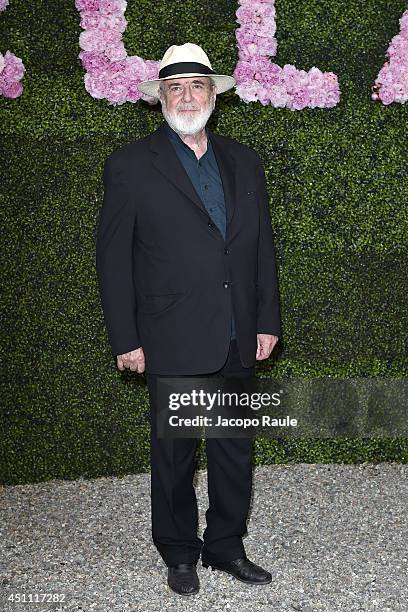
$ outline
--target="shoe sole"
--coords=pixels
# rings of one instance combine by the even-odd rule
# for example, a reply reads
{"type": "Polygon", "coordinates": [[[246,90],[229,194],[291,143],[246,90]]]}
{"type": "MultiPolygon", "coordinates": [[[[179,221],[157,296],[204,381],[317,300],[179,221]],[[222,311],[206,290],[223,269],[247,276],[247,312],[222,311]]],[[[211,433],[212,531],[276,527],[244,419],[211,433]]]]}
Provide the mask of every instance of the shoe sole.
{"type": "Polygon", "coordinates": [[[182,596],[187,597],[198,594],[199,592],[199,590],[193,592],[187,593],[179,592],[175,590],[169,585],[168,586],[169,588],[172,592],[182,596]]]}
{"type": "Polygon", "coordinates": [[[218,570],[233,576],[236,579],[246,584],[256,585],[260,585],[269,584],[272,582],[272,577],[271,579],[264,582],[253,581],[245,580],[236,576],[235,574],[227,570],[214,565],[208,564],[202,562],[202,566],[205,568],[211,567],[211,571],[218,570]]]}

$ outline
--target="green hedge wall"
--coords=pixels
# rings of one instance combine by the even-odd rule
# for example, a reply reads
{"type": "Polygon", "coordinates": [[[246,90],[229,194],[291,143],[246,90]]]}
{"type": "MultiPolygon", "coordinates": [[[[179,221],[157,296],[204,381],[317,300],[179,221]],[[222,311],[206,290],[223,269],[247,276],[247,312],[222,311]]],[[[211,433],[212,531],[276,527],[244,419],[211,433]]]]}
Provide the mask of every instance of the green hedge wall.
{"type": "MultiPolygon", "coordinates": [[[[0,127],[3,149],[1,171],[2,272],[1,325],[3,373],[0,475],[3,482],[14,483],[145,471],[149,469],[148,396],[143,376],[117,371],[107,342],[97,288],[95,268],[96,225],[103,194],[101,175],[104,160],[117,146],[151,133],[162,120],[159,104],[153,107],[142,101],[115,107],[89,97],[83,85],[83,69],[78,59],[79,15],[72,0],[13,0],[0,17],[0,48],[3,53],[8,49],[23,59],[26,69],[23,95],[15,100],[0,99],[0,127]]],[[[258,365],[258,376],[291,377],[405,377],[407,373],[406,333],[407,326],[407,131],[408,105],[385,106],[370,99],[370,88],[384,61],[390,39],[399,31],[398,21],[406,7],[406,0],[328,0],[277,0],[278,64],[290,63],[307,70],[314,66],[337,73],[342,93],[340,104],[331,110],[310,109],[294,112],[241,101],[233,90],[219,96],[209,127],[257,149],[265,164],[277,248],[284,336],[276,357],[258,365]]],[[[239,3],[229,0],[192,2],[129,0],[126,15],[129,25],[124,37],[128,53],[159,61],[168,46],[189,41],[202,45],[217,70],[232,75],[237,61],[235,12],[239,3]]],[[[255,463],[408,461],[408,440],[388,439],[273,440],[260,438],[255,441],[255,463]]],[[[201,445],[198,465],[205,468],[205,456],[201,445]]]]}

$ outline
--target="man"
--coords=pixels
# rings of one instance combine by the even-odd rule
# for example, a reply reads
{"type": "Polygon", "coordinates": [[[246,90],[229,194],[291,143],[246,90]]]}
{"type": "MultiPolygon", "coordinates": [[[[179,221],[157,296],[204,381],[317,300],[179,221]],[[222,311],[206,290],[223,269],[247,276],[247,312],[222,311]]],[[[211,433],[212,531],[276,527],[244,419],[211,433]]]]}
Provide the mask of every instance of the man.
{"type": "Polygon", "coordinates": [[[193,483],[196,440],[157,438],[158,378],[164,376],[233,376],[245,378],[254,374],[255,362],[269,357],[280,335],[279,299],[276,275],[273,236],[269,215],[265,176],[260,158],[254,150],[231,139],[213,133],[205,126],[215,107],[216,95],[236,85],[232,77],[215,73],[205,52],[198,45],[187,43],[167,49],[160,64],[159,78],[141,83],[139,87],[142,92],[160,100],[165,121],[152,134],[124,146],[109,156],[104,167],[105,196],[99,223],[97,243],[97,267],[101,297],[110,344],[119,368],[146,374],[151,406],[151,479],[153,540],[168,568],[168,584],[177,594],[188,595],[199,591],[196,564],[201,554],[203,566],[224,571],[247,583],[264,584],[271,581],[271,574],[249,560],[242,544],[251,494],[252,456],[250,438],[206,439],[206,446],[210,505],[206,515],[207,526],[202,540],[197,537],[197,507],[193,483]]]}

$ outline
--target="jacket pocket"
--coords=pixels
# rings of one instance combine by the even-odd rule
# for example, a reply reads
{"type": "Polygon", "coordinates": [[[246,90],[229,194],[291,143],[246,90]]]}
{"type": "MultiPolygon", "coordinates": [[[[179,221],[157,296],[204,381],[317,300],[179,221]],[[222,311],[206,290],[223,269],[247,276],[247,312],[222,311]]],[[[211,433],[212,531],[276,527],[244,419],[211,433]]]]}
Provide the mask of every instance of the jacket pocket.
{"type": "Polygon", "coordinates": [[[185,295],[186,291],[173,291],[169,290],[161,293],[157,293],[143,294],[139,307],[140,312],[147,314],[158,314],[166,311],[178,302],[181,297],[185,295]]]}

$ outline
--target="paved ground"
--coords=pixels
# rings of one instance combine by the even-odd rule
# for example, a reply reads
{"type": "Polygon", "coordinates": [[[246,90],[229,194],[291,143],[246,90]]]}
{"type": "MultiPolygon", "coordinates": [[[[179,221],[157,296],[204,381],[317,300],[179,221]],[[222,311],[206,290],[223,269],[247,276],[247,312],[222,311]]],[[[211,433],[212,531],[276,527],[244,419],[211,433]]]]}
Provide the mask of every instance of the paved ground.
{"type": "MultiPolygon", "coordinates": [[[[149,474],[132,475],[122,478],[102,478],[94,480],[57,481],[21,486],[10,486],[0,489],[0,583],[3,600],[0,611],[32,610],[137,611],[156,612],[185,611],[283,612],[287,610],[307,612],[408,611],[408,466],[395,464],[349,466],[345,465],[301,465],[257,467],[254,476],[253,502],[248,523],[248,535],[244,541],[248,557],[273,573],[273,583],[263,586],[244,585],[226,574],[198,566],[201,589],[198,595],[187,599],[176,595],[166,585],[166,569],[151,541],[150,522],[149,474]],[[65,594],[65,602],[32,605],[6,602],[12,593],[28,598],[40,593],[65,594]]],[[[205,472],[197,472],[197,489],[200,511],[200,535],[207,505],[205,472]]]]}

